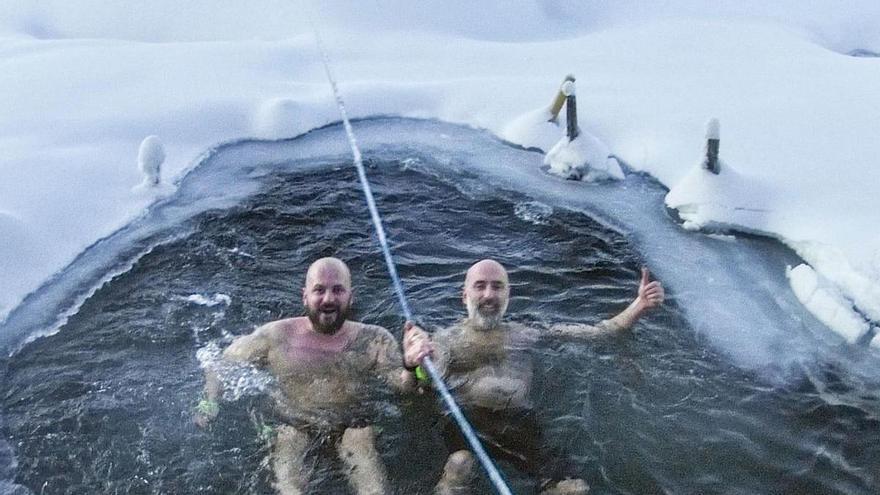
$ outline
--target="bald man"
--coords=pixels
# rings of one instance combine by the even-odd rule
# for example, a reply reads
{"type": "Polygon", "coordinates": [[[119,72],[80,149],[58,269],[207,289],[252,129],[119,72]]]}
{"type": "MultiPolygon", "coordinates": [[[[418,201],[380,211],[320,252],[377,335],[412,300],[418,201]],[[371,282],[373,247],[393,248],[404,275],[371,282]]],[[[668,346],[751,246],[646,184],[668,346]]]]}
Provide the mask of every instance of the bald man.
{"type": "MultiPolygon", "coordinates": [[[[237,338],[223,353],[223,360],[250,364],[268,369],[277,380],[280,390],[273,396],[277,415],[283,424],[278,428],[273,447],[272,463],[276,478],[274,487],[282,494],[300,494],[307,490],[310,474],[306,458],[328,441],[336,445],[337,454],[346,466],[350,484],[358,494],[378,495],[390,493],[385,469],[375,447],[375,432],[368,422],[377,414],[367,406],[374,403],[378,387],[386,386],[398,391],[413,390],[414,378],[406,368],[397,341],[386,329],[349,320],[352,302],[351,275],[345,263],[335,258],[321,258],[309,267],[302,292],[305,316],[273,321],[257,328],[253,333],[237,338]]],[[[207,425],[220,411],[217,401],[222,393],[221,381],[210,370],[206,374],[206,399],[201,402],[195,421],[201,426],[207,425]]],[[[417,365],[416,356],[426,353],[426,348],[413,345],[407,359],[410,367],[417,365]]]]}
{"type": "MultiPolygon", "coordinates": [[[[573,475],[565,464],[565,459],[555,458],[547,449],[530,400],[534,366],[527,352],[541,337],[562,337],[587,338],[619,333],[628,329],[647,312],[661,305],[666,295],[659,281],[650,281],[647,269],[643,268],[637,296],[628,307],[619,314],[594,326],[579,324],[556,324],[542,331],[504,320],[510,296],[510,289],[507,272],[499,262],[487,259],[474,264],[467,272],[461,298],[467,310],[467,318],[458,324],[437,332],[433,335],[435,363],[455,397],[475,426],[487,450],[497,458],[505,459],[540,482],[545,495],[570,495],[588,493],[587,484],[579,479],[566,479],[552,486],[549,480],[573,475]]],[[[431,348],[425,344],[429,337],[422,329],[407,324],[403,349],[417,361],[431,348]]],[[[446,423],[444,438],[450,450],[458,450],[467,446],[452,423],[446,423]]]]}

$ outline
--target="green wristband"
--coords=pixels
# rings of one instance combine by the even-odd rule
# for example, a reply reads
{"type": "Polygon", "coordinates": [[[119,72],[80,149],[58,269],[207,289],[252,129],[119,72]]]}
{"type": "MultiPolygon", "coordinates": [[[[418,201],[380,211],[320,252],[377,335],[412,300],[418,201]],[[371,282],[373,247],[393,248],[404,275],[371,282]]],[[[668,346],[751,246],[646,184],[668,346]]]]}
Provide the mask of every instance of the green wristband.
{"type": "Polygon", "coordinates": [[[430,377],[426,371],[419,365],[414,369],[414,373],[417,380],[423,382],[430,382],[430,377]]]}
{"type": "Polygon", "coordinates": [[[273,427],[269,424],[265,423],[260,423],[258,426],[258,438],[263,441],[268,441],[272,439],[274,435],[275,431],[273,427]]]}
{"type": "Polygon", "coordinates": [[[215,401],[206,399],[202,399],[198,404],[196,408],[197,412],[206,416],[213,417],[217,416],[219,413],[219,404],[215,401]]]}

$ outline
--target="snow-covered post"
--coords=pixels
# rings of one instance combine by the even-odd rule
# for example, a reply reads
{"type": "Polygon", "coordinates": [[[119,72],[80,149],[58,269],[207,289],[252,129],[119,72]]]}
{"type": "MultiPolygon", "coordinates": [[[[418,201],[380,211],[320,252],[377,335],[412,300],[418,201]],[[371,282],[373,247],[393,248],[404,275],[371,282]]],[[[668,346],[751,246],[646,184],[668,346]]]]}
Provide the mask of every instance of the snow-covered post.
{"type": "Polygon", "coordinates": [[[714,174],[719,174],[720,170],[719,160],[720,140],[720,124],[718,119],[713,118],[707,123],[706,136],[706,157],[704,163],[704,167],[714,174]]]}
{"type": "Polygon", "coordinates": [[[566,101],[566,95],[563,90],[563,89],[568,82],[574,83],[575,79],[574,75],[570,74],[566,76],[549,109],[552,118],[548,119],[549,122],[557,122],[559,113],[566,101]]]}
{"type": "Polygon", "coordinates": [[[138,164],[139,168],[144,175],[142,187],[154,187],[159,185],[161,180],[161,165],[164,161],[166,157],[163,144],[157,136],[152,135],[145,138],[140,145],[138,156],[138,164]]]}
{"type": "Polygon", "coordinates": [[[577,121],[577,113],[574,81],[572,77],[572,80],[567,80],[563,83],[562,90],[566,97],[567,123],[567,134],[569,141],[573,141],[578,136],[580,132],[577,121]]]}

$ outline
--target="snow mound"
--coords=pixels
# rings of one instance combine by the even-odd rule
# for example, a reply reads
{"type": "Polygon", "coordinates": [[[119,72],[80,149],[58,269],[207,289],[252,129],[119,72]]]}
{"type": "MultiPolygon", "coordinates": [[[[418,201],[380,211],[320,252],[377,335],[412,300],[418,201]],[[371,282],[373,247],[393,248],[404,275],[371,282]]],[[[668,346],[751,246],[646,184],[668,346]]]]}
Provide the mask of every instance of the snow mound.
{"type": "Polygon", "coordinates": [[[736,225],[741,231],[767,233],[775,208],[771,198],[776,197],[769,185],[759,180],[740,173],[719,159],[720,174],[714,174],[705,168],[705,159],[694,167],[670,191],[665,198],[666,206],[676,209],[684,222],[683,227],[688,230],[711,229],[723,229],[736,225]]]}
{"type": "Polygon", "coordinates": [[[590,182],[602,180],[621,180],[625,177],[617,160],[611,156],[608,147],[598,139],[588,133],[582,132],[574,140],[564,137],[548,152],[544,159],[544,165],[550,165],[550,172],[567,179],[580,180],[590,182]]]}
{"type": "Polygon", "coordinates": [[[554,121],[552,114],[548,108],[542,107],[519,116],[508,124],[501,130],[500,135],[505,140],[522,145],[527,148],[535,147],[544,151],[550,150],[565,131],[559,125],[558,120],[554,121]]]}
{"type": "Polygon", "coordinates": [[[801,264],[794,268],[787,267],[786,274],[792,289],[800,302],[814,315],[826,325],[840,335],[850,344],[856,343],[870,329],[870,325],[853,310],[852,303],[845,298],[838,290],[809,266],[805,264],[801,264]]]}
{"type": "Polygon", "coordinates": [[[303,116],[309,111],[290,98],[272,98],[261,104],[255,115],[253,121],[254,131],[258,137],[266,139],[280,139],[292,137],[299,133],[306,126],[302,124],[303,116]]]}
{"type": "Polygon", "coordinates": [[[166,157],[164,147],[158,136],[152,135],[145,138],[140,144],[138,156],[138,166],[144,177],[143,186],[158,186],[161,181],[161,166],[166,157]]]}

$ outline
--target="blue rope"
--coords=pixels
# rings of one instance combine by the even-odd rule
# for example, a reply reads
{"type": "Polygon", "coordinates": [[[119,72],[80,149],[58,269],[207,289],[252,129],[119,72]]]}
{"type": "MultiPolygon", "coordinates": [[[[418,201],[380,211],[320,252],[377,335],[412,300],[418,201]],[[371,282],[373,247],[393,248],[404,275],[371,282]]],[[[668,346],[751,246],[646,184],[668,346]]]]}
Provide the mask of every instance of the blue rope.
{"type": "MultiPolygon", "coordinates": [[[[353,155],[355,164],[372,220],[399,303],[407,320],[412,321],[413,317],[392,257],[386,236],[365,171],[361,154],[340,93],[336,81],[331,72],[329,60],[316,28],[315,36],[327,77],[332,88],[334,97],[343,119],[343,123],[353,155]]],[[[428,372],[443,400],[500,495],[513,495],[489,456],[484,449],[473,429],[454,400],[430,357],[426,356],[422,361],[422,365],[428,372]]]]}

